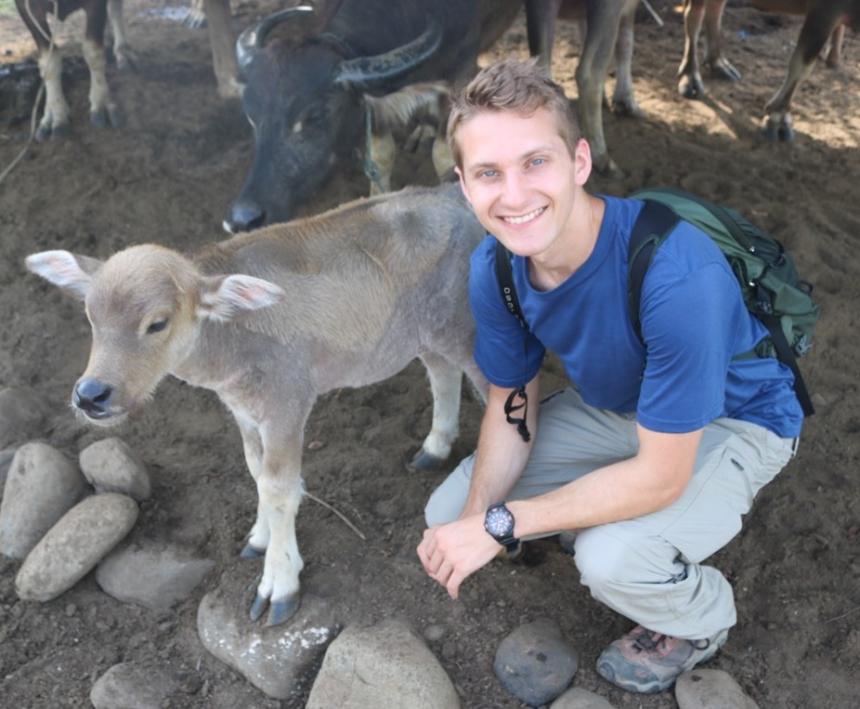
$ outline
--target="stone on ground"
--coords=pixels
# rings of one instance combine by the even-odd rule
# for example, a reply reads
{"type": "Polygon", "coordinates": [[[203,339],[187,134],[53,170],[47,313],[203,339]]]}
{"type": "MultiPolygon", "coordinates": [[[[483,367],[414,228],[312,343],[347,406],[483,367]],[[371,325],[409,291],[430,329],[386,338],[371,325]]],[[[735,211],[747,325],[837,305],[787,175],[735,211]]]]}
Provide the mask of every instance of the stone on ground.
{"type": "Polygon", "coordinates": [[[454,709],[460,706],[459,697],[450,679],[431,651],[409,626],[397,620],[388,620],[368,628],[352,626],[345,629],[329,647],[309,697],[306,709],[365,709],[369,707],[393,706],[402,709],[454,709]]]}
{"type": "Polygon", "coordinates": [[[556,623],[548,619],[540,619],[516,629],[503,640],[497,651],[494,663],[494,671],[506,689],[522,701],[532,706],[539,706],[548,703],[560,695],[569,685],[577,669],[577,656],[575,650],[562,636],[556,623]]]}
{"type": "Polygon", "coordinates": [[[118,438],[113,437],[97,441],[81,451],[79,459],[81,470],[89,483],[95,488],[96,492],[117,492],[125,494],[140,502],[149,498],[151,492],[150,479],[144,467],[133,453],[127,444],[118,438]]]}
{"type": "Polygon", "coordinates": [[[214,562],[207,559],[192,558],[190,554],[172,546],[163,547],[149,546],[126,546],[111,553],[97,566],[96,580],[101,588],[111,596],[121,601],[135,603],[154,610],[166,610],[187,598],[214,566],[214,562]]]}
{"type": "Polygon", "coordinates": [[[256,583],[244,582],[242,572],[223,573],[217,589],[206,594],[200,603],[197,616],[198,633],[204,648],[218,659],[235,669],[255,686],[269,696],[278,699],[298,698],[304,691],[304,675],[322,657],[325,647],[337,633],[339,627],[331,608],[325,600],[308,593],[303,594],[300,608],[295,615],[283,625],[268,627],[263,626],[264,618],[255,623],[249,619],[248,611],[255,593],[256,583]]]}
{"type": "Polygon", "coordinates": [[[125,662],[110,667],[95,683],[90,694],[90,701],[95,709],[161,709],[165,704],[179,689],[179,684],[167,669],[147,667],[139,663],[125,662]]]}
{"type": "Polygon", "coordinates": [[[24,559],[49,529],[81,498],[86,488],[84,479],[73,462],[51,446],[40,442],[31,442],[22,446],[17,450],[7,474],[2,501],[0,505],[0,553],[16,559],[24,559]]]}
{"type": "Polygon", "coordinates": [[[727,672],[720,670],[694,669],[681,675],[676,682],[675,695],[680,709],[758,709],[757,704],[747,695],[736,681],[727,672]]]}
{"type": "Polygon", "coordinates": [[[31,438],[38,436],[44,419],[46,407],[43,398],[31,389],[17,387],[0,389],[0,448],[24,442],[31,438]]]}
{"type": "Polygon", "coordinates": [[[57,597],[88,573],[132,528],[138,516],[138,506],[132,498],[116,493],[107,493],[86,498],[66,513],[43,537],[26,558],[18,573],[15,583],[18,596],[25,600],[47,601],[57,597]]]}
{"type": "Polygon", "coordinates": [[[550,707],[550,709],[615,709],[615,707],[604,698],[596,694],[581,688],[571,688],[555,700],[550,707]]]}

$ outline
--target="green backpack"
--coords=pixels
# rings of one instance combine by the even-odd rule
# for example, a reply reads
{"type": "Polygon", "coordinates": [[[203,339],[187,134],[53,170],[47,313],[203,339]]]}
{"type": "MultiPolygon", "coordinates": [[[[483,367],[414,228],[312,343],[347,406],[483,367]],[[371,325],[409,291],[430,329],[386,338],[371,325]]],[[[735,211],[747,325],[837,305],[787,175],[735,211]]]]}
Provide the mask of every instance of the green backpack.
{"type": "MultiPolygon", "coordinates": [[[[739,283],[746,306],[768,329],[770,336],[761,341],[753,351],[740,355],[735,358],[774,357],[792,369],[796,394],[806,416],[813,415],[814,409],[796,360],[809,351],[815,324],[820,315],[820,307],[811,299],[812,285],[799,278],[791,257],[777,240],[751,223],[738,213],[675,188],[655,188],[635,192],[629,197],[644,200],[645,204],[631,232],[628,256],[628,308],[633,329],[643,345],[639,313],[642,283],[655,251],[680,220],[690,222],[711,237],[724,254],[739,283]]],[[[509,251],[497,240],[495,256],[495,268],[504,304],[526,330],[528,326],[522,315],[513,282],[509,251]]]]}
{"type": "Polygon", "coordinates": [[[724,254],[739,283],[746,306],[768,329],[770,336],[761,341],[753,351],[737,357],[775,357],[791,369],[795,379],[795,392],[807,417],[815,412],[795,358],[805,355],[811,347],[814,327],[820,315],[820,307],[811,299],[812,285],[799,278],[793,261],[780,242],[751,223],[736,211],[717,205],[677,189],[660,188],[637,191],[630,197],[644,200],[646,205],[631,235],[628,266],[628,293],[631,318],[635,330],[641,341],[638,313],[642,283],[654,252],[673,229],[679,219],[689,222],[710,236],[724,254]]]}

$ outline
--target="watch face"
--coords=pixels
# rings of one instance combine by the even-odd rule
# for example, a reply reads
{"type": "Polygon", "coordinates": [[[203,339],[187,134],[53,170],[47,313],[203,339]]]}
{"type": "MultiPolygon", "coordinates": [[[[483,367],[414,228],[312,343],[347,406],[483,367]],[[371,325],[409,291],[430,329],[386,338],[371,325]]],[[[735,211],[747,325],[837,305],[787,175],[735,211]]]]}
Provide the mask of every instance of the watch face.
{"type": "Polygon", "coordinates": [[[510,512],[504,507],[494,507],[487,511],[485,519],[485,525],[488,532],[495,537],[503,537],[510,536],[513,531],[513,518],[510,512]]]}

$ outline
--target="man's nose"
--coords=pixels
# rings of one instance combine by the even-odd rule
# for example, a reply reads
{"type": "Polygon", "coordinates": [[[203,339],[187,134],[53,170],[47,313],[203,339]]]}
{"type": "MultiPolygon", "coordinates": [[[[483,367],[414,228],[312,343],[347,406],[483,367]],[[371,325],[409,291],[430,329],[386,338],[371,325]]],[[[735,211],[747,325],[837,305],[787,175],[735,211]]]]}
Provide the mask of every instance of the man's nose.
{"type": "Polygon", "coordinates": [[[510,208],[515,209],[519,207],[527,206],[528,196],[527,186],[524,177],[512,170],[505,175],[503,200],[505,205],[510,208]]]}

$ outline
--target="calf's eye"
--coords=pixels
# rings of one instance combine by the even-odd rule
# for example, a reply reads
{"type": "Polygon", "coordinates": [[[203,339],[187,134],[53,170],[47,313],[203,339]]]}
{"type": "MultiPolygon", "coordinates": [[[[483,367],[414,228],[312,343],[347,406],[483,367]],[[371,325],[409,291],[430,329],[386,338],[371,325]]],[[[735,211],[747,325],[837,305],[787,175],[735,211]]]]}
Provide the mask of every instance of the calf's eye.
{"type": "Polygon", "coordinates": [[[163,331],[167,326],[168,322],[168,318],[164,318],[153,322],[148,326],[147,330],[147,334],[152,334],[163,331]]]}

